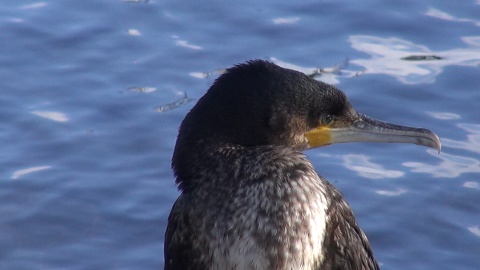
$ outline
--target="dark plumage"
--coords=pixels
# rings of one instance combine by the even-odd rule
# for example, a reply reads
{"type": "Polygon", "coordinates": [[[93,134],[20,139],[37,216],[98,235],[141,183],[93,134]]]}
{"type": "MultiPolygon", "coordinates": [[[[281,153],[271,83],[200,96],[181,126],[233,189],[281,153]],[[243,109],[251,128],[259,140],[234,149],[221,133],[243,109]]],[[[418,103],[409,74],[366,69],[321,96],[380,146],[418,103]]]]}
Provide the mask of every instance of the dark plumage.
{"type": "Polygon", "coordinates": [[[350,208],[341,195],[328,181],[317,174],[312,165],[300,151],[337,142],[362,141],[403,142],[420,144],[440,149],[440,143],[436,135],[425,129],[409,128],[376,121],[355,112],[344,93],[332,86],[312,79],[302,73],[282,68],[266,61],[256,60],[232,68],[218,78],[212,86],[188,114],[181,125],[172,161],[177,184],[182,193],[172,208],[165,237],[165,269],[379,269],[365,234],[360,229],[350,208]]]}

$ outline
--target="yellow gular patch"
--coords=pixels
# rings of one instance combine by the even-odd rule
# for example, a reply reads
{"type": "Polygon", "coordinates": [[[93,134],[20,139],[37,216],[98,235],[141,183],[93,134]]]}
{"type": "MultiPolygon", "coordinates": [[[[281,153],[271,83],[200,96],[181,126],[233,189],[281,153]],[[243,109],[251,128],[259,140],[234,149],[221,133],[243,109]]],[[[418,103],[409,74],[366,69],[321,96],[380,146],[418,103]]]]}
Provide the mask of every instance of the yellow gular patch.
{"type": "Polygon", "coordinates": [[[308,141],[308,145],[312,148],[317,147],[328,145],[333,143],[331,136],[330,129],[328,126],[320,126],[316,128],[305,133],[305,137],[306,137],[308,141]]]}

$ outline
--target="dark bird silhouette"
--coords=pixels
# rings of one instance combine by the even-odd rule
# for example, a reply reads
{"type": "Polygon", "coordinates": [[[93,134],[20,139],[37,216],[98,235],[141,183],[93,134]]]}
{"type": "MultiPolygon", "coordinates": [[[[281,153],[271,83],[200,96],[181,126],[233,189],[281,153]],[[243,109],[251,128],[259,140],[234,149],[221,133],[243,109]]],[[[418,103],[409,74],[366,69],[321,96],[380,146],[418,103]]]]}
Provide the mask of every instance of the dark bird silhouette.
{"type": "Polygon", "coordinates": [[[301,151],[334,143],[353,142],[381,142],[412,143],[440,149],[441,145],[437,136],[428,129],[407,127],[374,120],[355,111],[344,93],[335,87],[313,79],[299,72],[282,68],[270,62],[255,60],[231,68],[221,75],[187,115],[181,125],[172,160],[172,165],[181,194],[171,210],[165,237],[165,269],[340,269],[379,269],[367,238],[356,222],[352,210],[337,189],[317,173],[301,151]]]}

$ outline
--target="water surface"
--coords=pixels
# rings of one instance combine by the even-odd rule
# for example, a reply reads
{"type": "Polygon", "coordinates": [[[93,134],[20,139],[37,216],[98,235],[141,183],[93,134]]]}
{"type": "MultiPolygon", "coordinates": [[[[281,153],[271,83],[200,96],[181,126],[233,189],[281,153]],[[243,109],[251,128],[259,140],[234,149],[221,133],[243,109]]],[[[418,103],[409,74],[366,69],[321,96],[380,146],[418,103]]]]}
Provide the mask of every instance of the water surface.
{"type": "Polygon", "coordinates": [[[4,1],[0,8],[1,49],[0,56],[0,117],[2,125],[0,132],[0,269],[158,269],[163,267],[163,236],[169,211],[178,194],[170,167],[170,161],[180,121],[223,69],[250,59],[264,59],[311,74],[344,90],[358,111],[387,121],[432,129],[442,138],[442,153],[413,145],[357,144],[335,145],[306,152],[318,171],[342,191],[354,210],[361,226],[368,236],[383,269],[478,269],[480,264],[480,121],[478,105],[480,101],[480,3],[476,1],[314,1],[299,3],[285,1],[270,3],[251,1],[244,2],[120,1],[4,1]]]}

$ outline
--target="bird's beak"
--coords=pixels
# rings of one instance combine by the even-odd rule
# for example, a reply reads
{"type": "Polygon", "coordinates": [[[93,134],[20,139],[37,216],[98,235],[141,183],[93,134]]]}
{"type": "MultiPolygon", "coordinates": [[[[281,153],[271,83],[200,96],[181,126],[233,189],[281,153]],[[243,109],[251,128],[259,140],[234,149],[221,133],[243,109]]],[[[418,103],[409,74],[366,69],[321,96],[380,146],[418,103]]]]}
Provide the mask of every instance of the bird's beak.
{"type": "Polygon", "coordinates": [[[311,148],[323,146],[336,143],[355,142],[375,142],[398,143],[409,143],[421,145],[437,149],[440,154],[441,143],[437,135],[428,129],[411,127],[398,125],[393,124],[373,119],[361,114],[357,114],[357,118],[352,121],[345,121],[327,126],[321,126],[312,130],[307,132],[305,135],[311,148]]]}

